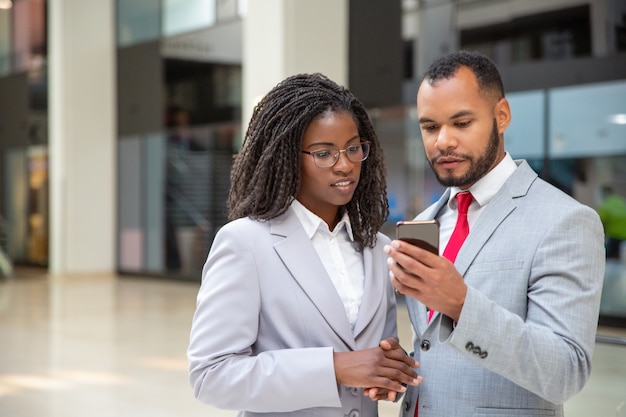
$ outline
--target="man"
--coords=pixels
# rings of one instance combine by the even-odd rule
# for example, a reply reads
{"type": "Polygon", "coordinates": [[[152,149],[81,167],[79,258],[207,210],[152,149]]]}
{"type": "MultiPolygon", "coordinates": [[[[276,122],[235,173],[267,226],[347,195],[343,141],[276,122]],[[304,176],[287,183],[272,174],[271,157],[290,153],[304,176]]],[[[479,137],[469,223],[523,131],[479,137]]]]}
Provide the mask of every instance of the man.
{"type": "Polygon", "coordinates": [[[397,239],[384,249],[389,255],[390,278],[397,291],[404,294],[415,334],[414,353],[423,382],[419,387],[410,387],[403,399],[403,416],[530,416],[563,415],[563,402],[582,389],[589,377],[595,338],[605,263],[602,225],[596,212],[541,180],[523,159],[514,161],[504,148],[504,133],[511,120],[511,112],[498,70],[487,57],[462,50],[448,55],[434,62],[425,75],[417,94],[417,111],[426,155],[439,181],[448,187],[440,200],[420,214],[416,219],[437,219],[440,224],[440,249],[445,248],[449,240],[460,247],[457,254],[439,256],[397,239]],[[457,221],[457,193],[470,191],[468,213],[469,233],[464,241],[455,230],[457,221]]]}

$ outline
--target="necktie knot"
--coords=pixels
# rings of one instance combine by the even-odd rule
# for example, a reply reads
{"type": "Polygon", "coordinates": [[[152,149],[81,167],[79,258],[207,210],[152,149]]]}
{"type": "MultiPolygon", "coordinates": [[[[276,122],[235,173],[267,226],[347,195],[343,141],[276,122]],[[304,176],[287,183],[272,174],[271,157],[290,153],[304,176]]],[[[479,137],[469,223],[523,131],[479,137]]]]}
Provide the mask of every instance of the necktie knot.
{"type": "Polygon", "coordinates": [[[458,212],[459,214],[463,214],[467,215],[468,209],[473,199],[472,193],[468,192],[460,192],[455,196],[457,201],[458,208],[458,212]]]}
{"type": "Polygon", "coordinates": [[[455,197],[457,201],[458,208],[458,212],[456,224],[447,246],[444,251],[443,256],[453,262],[455,261],[456,256],[469,232],[469,226],[467,218],[467,213],[469,206],[473,199],[471,192],[460,192],[455,197]]]}

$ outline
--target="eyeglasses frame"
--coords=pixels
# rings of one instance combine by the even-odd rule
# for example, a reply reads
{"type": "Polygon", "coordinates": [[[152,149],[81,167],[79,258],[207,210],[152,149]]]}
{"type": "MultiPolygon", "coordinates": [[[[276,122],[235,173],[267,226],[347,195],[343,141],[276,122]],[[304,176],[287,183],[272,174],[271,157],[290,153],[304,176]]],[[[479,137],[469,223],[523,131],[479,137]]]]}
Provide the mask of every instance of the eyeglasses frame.
{"type": "Polygon", "coordinates": [[[320,166],[317,159],[313,153],[317,151],[307,151],[303,150],[301,152],[312,156],[315,164],[317,166],[320,168],[330,168],[336,165],[339,160],[341,153],[344,152],[348,160],[353,163],[357,163],[362,162],[368,158],[371,147],[371,141],[358,142],[360,146],[367,145],[367,154],[364,158],[359,161],[354,161],[347,155],[347,150],[351,147],[355,145],[350,145],[344,149],[336,150],[336,153],[334,155],[334,161],[331,165],[327,166],[320,166]]]}

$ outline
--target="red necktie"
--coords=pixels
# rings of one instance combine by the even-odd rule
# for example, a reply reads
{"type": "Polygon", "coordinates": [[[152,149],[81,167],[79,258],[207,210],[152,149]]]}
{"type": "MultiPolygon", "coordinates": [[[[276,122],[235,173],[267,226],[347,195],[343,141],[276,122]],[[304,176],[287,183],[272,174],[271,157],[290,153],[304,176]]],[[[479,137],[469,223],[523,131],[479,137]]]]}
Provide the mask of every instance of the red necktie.
{"type": "MultiPolygon", "coordinates": [[[[460,192],[455,196],[457,201],[458,213],[456,224],[449,241],[442,255],[454,263],[458,252],[460,249],[469,232],[469,225],[467,219],[467,212],[473,198],[470,192],[460,192]]],[[[428,315],[428,321],[430,322],[434,313],[434,310],[429,310],[428,315]]]]}
{"type": "MultiPolygon", "coordinates": [[[[443,256],[454,263],[457,255],[464,241],[469,233],[469,225],[467,219],[467,214],[469,206],[473,199],[473,197],[470,192],[460,192],[455,196],[457,201],[458,211],[457,219],[455,227],[448,243],[444,251],[443,256]]],[[[434,310],[428,310],[428,322],[430,322],[434,314],[434,310]]],[[[419,401],[415,407],[414,417],[418,417],[419,401]]]]}

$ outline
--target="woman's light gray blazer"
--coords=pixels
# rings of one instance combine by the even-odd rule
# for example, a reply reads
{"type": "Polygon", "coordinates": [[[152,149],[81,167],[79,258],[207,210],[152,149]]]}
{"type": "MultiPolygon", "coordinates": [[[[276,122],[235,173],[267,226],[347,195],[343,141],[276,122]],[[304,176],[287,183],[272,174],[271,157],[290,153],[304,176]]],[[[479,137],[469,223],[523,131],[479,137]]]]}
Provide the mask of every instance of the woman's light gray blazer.
{"type": "Polygon", "coordinates": [[[350,328],[342,302],[315,250],[292,209],[274,220],[263,222],[244,218],[228,223],[217,234],[202,273],[202,281],[197,300],[197,309],[193,320],[188,351],[191,383],[197,399],[220,408],[242,410],[239,416],[377,416],[377,404],[364,397],[361,390],[337,385],[333,364],[333,351],[343,352],[374,347],[384,338],[397,335],[395,303],[395,295],[389,280],[385,254],[382,248],[390,240],[379,232],[376,248],[365,248],[363,252],[365,276],[364,294],[354,331],[350,328]]]}

